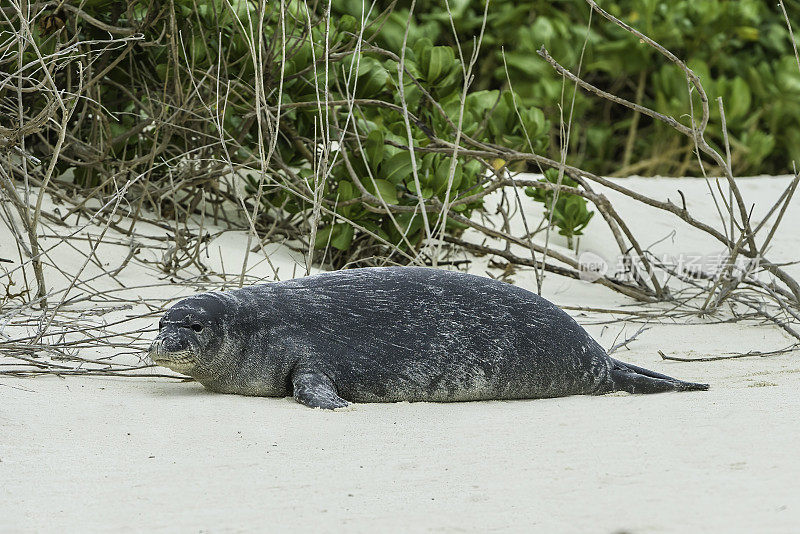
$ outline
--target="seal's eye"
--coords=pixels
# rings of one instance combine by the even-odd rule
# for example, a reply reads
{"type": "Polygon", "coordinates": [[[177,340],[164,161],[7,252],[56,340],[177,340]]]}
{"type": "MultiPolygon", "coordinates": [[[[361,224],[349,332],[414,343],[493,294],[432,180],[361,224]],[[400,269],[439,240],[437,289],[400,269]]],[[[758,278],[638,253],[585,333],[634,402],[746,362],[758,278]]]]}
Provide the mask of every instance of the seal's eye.
{"type": "Polygon", "coordinates": [[[192,330],[199,333],[200,332],[203,330],[203,325],[199,323],[195,323],[191,325],[192,330]]]}

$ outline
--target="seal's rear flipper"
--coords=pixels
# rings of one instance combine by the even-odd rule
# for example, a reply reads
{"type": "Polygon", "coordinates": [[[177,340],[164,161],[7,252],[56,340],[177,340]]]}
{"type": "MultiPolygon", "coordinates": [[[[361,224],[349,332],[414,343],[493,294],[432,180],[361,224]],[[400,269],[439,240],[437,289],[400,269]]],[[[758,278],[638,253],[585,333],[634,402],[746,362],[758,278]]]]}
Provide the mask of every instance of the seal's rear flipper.
{"type": "Polygon", "coordinates": [[[625,366],[621,369],[613,369],[610,374],[611,381],[613,385],[611,391],[626,391],[630,393],[656,393],[673,391],[707,390],[709,385],[705,384],[686,382],[627,364],[623,364],[619,367],[625,366]],[[647,374],[638,371],[647,371],[647,374]]]}
{"type": "Polygon", "coordinates": [[[628,370],[648,377],[655,378],[672,381],[678,380],[672,377],[643,368],[634,365],[611,358],[612,361],[616,367],[622,370],[628,370]]]}
{"type": "Polygon", "coordinates": [[[327,375],[322,373],[305,370],[295,370],[292,374],[293,396],[297,401],[309,407],[327,409],[333,410],[337,408],[342,408],[349,405],[349,403],[337,395],[334,384],[327,375]]]}

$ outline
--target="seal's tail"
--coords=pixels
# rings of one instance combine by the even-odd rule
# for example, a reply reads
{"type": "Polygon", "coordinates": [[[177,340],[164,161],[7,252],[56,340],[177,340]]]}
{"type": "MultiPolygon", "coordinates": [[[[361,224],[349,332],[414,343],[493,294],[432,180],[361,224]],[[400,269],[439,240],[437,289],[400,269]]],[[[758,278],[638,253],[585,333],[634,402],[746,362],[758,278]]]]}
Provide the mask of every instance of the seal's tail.
{"type": "Polygon", "coordinates": [[[611,358],[615,365],[611,373],[612,391],[626,391],[632,393],[656,393],[670,391],[680,391],[703,390],[709,389],[709,385],[682,381],[659,373],[611,358]]]}

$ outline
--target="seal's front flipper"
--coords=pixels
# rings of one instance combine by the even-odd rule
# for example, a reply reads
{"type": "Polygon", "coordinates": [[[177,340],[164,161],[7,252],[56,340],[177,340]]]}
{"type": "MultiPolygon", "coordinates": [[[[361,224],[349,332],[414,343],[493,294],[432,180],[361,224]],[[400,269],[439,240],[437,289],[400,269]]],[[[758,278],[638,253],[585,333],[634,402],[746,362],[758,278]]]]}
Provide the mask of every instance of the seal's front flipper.
{"type": "Polygon", "coordinates": [[[295,371],[292,376],[293,390],[293,396],[298,402],[313,408],[332,409],[347,407],[349,403],[337,395],[333,382],[323,373],[308,371],[295,371]]]}
{"type": "Polygon", "coordinates": [[[686,382],[668,377],[653,372],[649,372],[660,377],[656,377],[634,371],[628,368],[623,369],[613,369],[610,374],[612,385],[611,391],[625,391],[631,393],[656,393],[672,391],[706,390],[709,388],[708,384],[703,384],[686,382]],[[663,376],[666,378],[659,378],[663,376]]]}

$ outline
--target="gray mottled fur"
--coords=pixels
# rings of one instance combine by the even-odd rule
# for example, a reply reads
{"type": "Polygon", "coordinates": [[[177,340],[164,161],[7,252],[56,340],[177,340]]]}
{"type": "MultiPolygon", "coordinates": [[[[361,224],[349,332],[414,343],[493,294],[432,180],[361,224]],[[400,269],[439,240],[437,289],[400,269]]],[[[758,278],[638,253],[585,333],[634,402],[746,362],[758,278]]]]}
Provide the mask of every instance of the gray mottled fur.
{"type": "Polygon", "coordinates": [[[624,391],[648,393],[673,390],[706,389],[708,385],[688,383],[614,360],[566,313],[548,301],[524,289],[487,278],[427,268],[402,267],[357,269],[320,274],[293,280],[253,286],[233,291],[205,293],[184,299],[167,312],[149,354],[155,362],[191,376],[210,390],[226,393],[277,397],[291,395],[311,407],[334,408],[346,406],[348,402],[443,401],[539,398],[624,391]]]}

